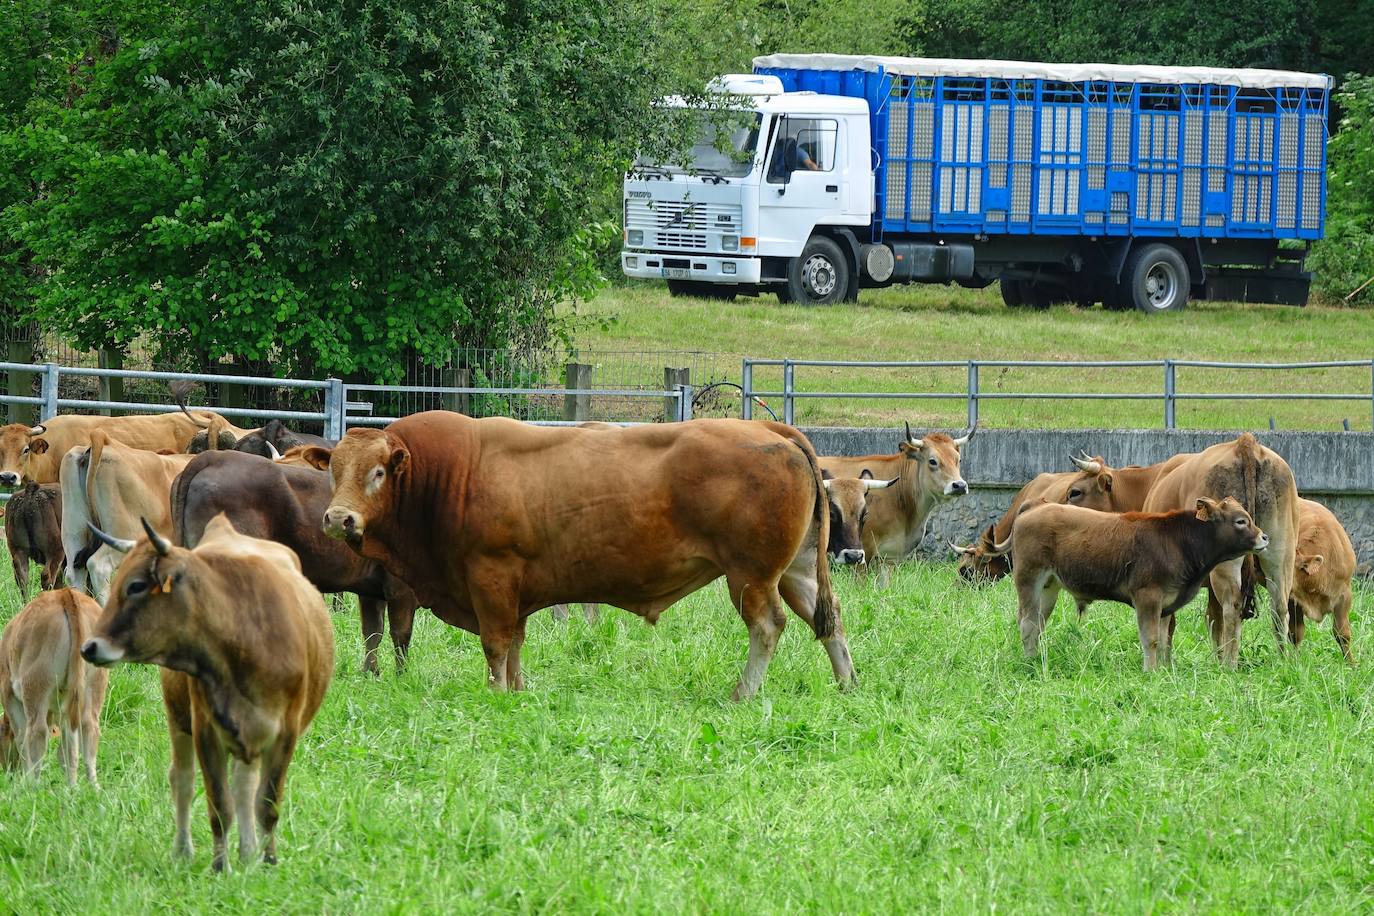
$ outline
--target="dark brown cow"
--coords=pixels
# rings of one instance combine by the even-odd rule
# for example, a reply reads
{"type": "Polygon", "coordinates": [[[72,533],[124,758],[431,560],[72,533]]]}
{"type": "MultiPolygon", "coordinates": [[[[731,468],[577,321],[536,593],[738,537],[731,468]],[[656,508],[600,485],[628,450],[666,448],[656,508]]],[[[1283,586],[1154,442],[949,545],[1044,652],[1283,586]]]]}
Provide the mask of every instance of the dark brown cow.
{"type": "Polygon", "coordinates": [[[1219,502],[1205,497],[1197,499],[1195,508],[1162,513],[1107,513],[1060,504],[1039,505],[1017,516],[1011,538],[994,548],[998,553],[1012,552],[1013,577],[1018,591],[1018,624],[1025,654],[1036,655],[1040,636],[1062,589],[1069,590],[1081,607],[1094,600],[1118,601],[1135,607],[1146,672],[1155,668],[1158,654],[1164,664],[1169,664],[1174,612],[1194,598],[1214,566],[1266,548],[1270,538],[1256,526],[1240,503],[1229,497],[1219,502]]]}
{"type": "Polygon", "coordinates": [[[5,510],[5,530],[16,582],[22,600],[28,598],[31,560],[42,567],[40,578],[42,590],[59,588],[65,557],[62,539],[62,502],[60,488],[57,484],[40,485],[30,482],[8,501],[5,510]]]}
{"type": "Polygon", "coordinates": [[[332,452],[319,448],[307,452],[319,466],[328,466],[334,483],[333,501],[323,518],[324,527],[411,584],[423,604],[464,618],[465,627],[480,634],[493,688],[522,687],[519,654],[528,614],[560,602],[601,602],[624,608],[654,623],[664,609],[721,576],[750,633],[749,659],[733,696],[742,700],[758,691],[785,622],[783,601],[822,639],[839,682],[853,681],[852,667],[825,556],[830,521],[819,469],[808,439],[784,424],[709,419],[615,430],[534,427],[503,418],[475,419],[436,410],[404,418],[383,431],[353,429],[332,452]]]}
{"type": "Polygon", "coordinates": [[[865,469],[879,480],[897,479],[895,485],[881,492],[872,494],[868,501],[869,514],[864,528],[863,545],[869,560],[878,557],[894,561],[903,560],[915,550],[923,537],[929,514],[941,503],[966,494],[969,488],[960,471],[960,449],[974,435],[974,430],[957,439],[942,433],[930,433],[919,439],[913,436],[908,425],[906,440],[900,443],[897,454],[855,457],[826,456],[819,459],[822,469],[839,478],[859,478],[865,469]]]}
{"type": "Polygon", "coordinates": [[[824,484],[828,497],[830,517],[830,534],[827,553],[846,565],[862,564],[867,561],[863,541],[863,532],[868,516],[867,502],[870,493],[885,489],[898,482],[896,478],[888,480],[876,480],[869,469],[864,469],[858,478],[835,478],[827,471],[823,471],[824,484]]]}
{"type": "Polygon", "coordinates": [[[1039,475],[1021,489],[1015,496],[1006,512],[997,522],[987,528],[973,545],[965,546],[949,544],[959,556],[958,573],[965,581],[977,584],[993,583],[1011,573],[1010,554],[995,555],[995,546],[1010,537],[1013,524],[1022,507],[1040,500],[1057,503],[1066,501],[1069,483],[1078,472],[1047,472],[1039,475]]]}
{"type": "Polygon", "coordinates": [[[201,767],[210,817],[216,871],[225,868],[225,836],[237,815],[241,862],[256,856],[255,820],[262,833],[264,862],[276,861],[275,833],[286,776],[298,739],[314,718],[333,673],[333,630],[321,595],[302,574],[295,554],[283,545],[238,534],[222,515],[209,524],[194,551],[174,546],[150,528],[138,544],[107,539],[110,547],[129,551],[116,576],[107,605],[81,655],[92,664],[148,663],[162,666],[162,686],[172,744],[171,784],[176,814],[175,855],[191,855],[189,811],[194,792],[193,751],[201,767]],[[233,759],[232,796],[227,770],[227,759],[233,759]]]}
{"type": "Polygon", "coordinates": [[[329,475],[312,467],[283,464],[235,451],[212,451],[195,456],[172,484],[171,507],[173,541],[193,549],[200,541],[209,523],[222,512],[240,534],[280,542],[296,552],[304,575],[323,593],[352,592],[358,596],[365,647],[363,670],[376,674],[378,670],[377,651],[382,637],[384,605],[389,621],[397,671],[403,671],[411,637],[416,606],[414,593],[401,582],[388,575],[379,562],[363,558],[338,541],[324,535],[319,522],[330,501],[329,475]]]}

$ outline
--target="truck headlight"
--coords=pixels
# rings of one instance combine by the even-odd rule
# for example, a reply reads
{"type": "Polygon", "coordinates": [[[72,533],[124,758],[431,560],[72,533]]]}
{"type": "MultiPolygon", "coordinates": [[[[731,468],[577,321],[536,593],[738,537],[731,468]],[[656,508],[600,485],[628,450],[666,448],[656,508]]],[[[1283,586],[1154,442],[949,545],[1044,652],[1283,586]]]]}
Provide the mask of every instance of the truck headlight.
{"type": "Polygon", "coordinates": [[[644,234],[642,230],[632,229],[627,232],[627,242],[629,245],[636,246],[642,245],[644,240],[644,234]]]}
{"type": "Polygon", "coordinates": [[[722,265],[722,273],[728,275],[732,275],[736,274],[737,265],[733,262],[724,262],[722,265]]]}
{"type": "Polygon", "coordinates": [[[722,238],[722,249],[725,251],[739,251],[739,236],[727,235],[722,238]]]}

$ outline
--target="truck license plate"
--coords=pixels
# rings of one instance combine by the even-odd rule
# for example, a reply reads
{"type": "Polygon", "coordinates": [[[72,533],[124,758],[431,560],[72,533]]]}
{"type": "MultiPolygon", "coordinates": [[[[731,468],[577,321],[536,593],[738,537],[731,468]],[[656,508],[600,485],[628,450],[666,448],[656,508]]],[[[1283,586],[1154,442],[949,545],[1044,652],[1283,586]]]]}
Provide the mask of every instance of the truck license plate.
{"type": "Polygon", "coordinates": [[[684,280],[689,278],[690,272],[688,268],[674,268],[666,267],[662,269],[662,274],[665,279],[680,279],[684,280]]]}

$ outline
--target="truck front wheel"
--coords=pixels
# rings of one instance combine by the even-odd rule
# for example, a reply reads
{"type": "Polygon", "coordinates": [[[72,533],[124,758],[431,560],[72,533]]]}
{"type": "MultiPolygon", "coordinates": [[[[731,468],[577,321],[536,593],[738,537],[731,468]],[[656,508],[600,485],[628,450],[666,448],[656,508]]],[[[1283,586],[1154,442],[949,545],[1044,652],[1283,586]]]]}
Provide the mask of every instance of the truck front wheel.
{"type": "Polygon", "coordinates": [[[1173,247],[1163,244],[1148,244],[1132,252],[1124,267],[1121,283],[1120,300],[1123,305],[1132,305],[1140,311],[1150,314],[1183,309],[1187,304],[1191,282],[1189,269],[1182,255],[1173,247]]]}
{"type": "Polygon", "coordinates": [[[789,264],[787,282],[787,295],[790,301],[803,305],[830,305],[843,301],[849,289],[850,279],[849,265],[839,246],[832,240],[823,236],[813,236],[808,242],[801,255],[789,264]]]}

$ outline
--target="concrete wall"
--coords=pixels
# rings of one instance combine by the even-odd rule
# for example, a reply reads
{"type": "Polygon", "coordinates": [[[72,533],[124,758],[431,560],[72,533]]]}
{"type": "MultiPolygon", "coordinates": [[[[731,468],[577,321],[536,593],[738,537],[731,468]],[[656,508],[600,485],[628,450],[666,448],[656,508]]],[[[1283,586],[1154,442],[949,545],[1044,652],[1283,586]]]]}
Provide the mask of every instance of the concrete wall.
{"type": "MultiPolygon", "coordinates": [[[[948,540],[966,543],[1005,512],[1018,488],[1041,472],[1072,470],[1069,455],[1083,450],[1103,457],[1113,466],[1153,464],[1181,452],[1193,452],[1235,438],[1236,432],[1141,430],[982,430],[963,449],[962,470],[972,489],[969,495],[944,504],[932,515],[920,551],[930,556],[949,557],[948,540]]],[[[1349,532],[1361,565],[1374,564],[1374,433],[1283,432],[1256,433],[1258,440],[1284,457],[1293,469],[1300,494],[1329,506],[1349,532]]],[[[820,455],[892,454],[903,436],[901,429],[805,428],[820,455]]]]}

